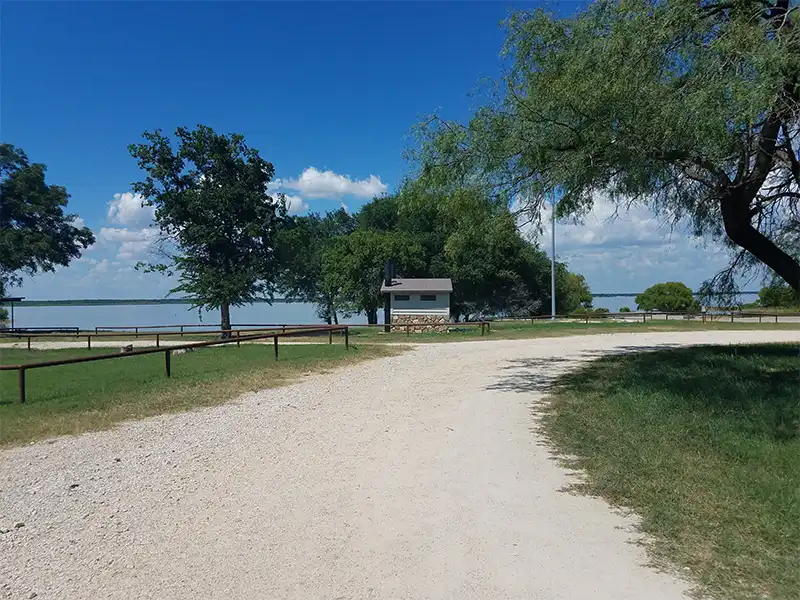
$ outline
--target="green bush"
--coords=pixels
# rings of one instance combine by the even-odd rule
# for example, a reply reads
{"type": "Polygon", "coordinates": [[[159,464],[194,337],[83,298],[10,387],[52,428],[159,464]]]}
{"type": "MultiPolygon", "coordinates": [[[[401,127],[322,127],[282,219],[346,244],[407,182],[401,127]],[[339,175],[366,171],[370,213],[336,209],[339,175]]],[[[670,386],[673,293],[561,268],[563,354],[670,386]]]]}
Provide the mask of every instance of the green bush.
{"type": "Polygon", "coordinates": [[[630,308],[626,306],[624,306],[619,309],[620,314],[621,313],[628,313],[632,312],[630,308]]]}
{"type": "Polygon", "coordinates": [[[4,308],[0,307],[0,323],[2,323],[8,321],[9,315],[8,310],[4,308]]]}
{"type": "Polygon", "coordinates": [[[638,308],[645,311],[680,312],[695,312],[699,311],[699,305],[695,299],[691,289],[681,282],[667,282],[653,285],[635,298],[638,308]]]}
{"type": "Polygon", "coordinates": [[[763,288],[759,292],[759,302],[762,307],[773,308],[787,308],[796,307],[800,308],[800,295],[787,285],[783,284],[774,284],[763,288]]]}

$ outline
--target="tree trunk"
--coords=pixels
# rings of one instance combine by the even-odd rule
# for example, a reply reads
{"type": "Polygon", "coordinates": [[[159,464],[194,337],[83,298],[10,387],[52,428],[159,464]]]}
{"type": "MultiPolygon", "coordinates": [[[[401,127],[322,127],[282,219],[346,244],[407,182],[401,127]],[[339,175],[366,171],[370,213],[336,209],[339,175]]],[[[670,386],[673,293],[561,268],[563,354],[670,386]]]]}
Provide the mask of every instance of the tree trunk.
{"type": "Polygon", "coordinates": [[[335,307],[332,306],[331,308],[331,312],[333,317],[333,320],[334,324],[338,325],[339,324],[337,311],[336,311],[335,307]]]}
{"type": "Polygon", "coordinates": [[[800,292],[800,264],[793,257],[786,253],[760,232],[752,225],[750,213],[750,195],[741,189],[735,189],[730,191],[721,198],[721,212],[726,233],[732,242],[749,252],[764,264],[770,268],[796,291],[800,292]]]}
{"type": "Polygon", "coordinates": [[[368,324],[377,324],[377,308],[370,308],[366,310],[366,311],[368,322],[368,324]]]}
{"type": "Polygon", "coordinates": [[[221,305],[221,328],[223,331],[220,338],[226,339],[231,337],[230,328],[231,330],[230,308],[230,304],[226,302],[221,305]]]}

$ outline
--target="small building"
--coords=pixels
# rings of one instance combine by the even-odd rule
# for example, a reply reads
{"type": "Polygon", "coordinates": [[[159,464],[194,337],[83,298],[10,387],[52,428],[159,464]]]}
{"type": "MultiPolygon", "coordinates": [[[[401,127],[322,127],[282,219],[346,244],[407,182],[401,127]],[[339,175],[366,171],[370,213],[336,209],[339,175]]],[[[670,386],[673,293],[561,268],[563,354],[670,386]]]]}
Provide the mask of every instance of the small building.
{"type": "Polygon", "coordinates": [[[414,332],[429,331],[433,329],[444,330],[446,325],[450,320],[450,298],[453,288],[451,279],[393,278],[385,280],[381,288],[381,292],[389,296],[390,322],[394,324],[403,323],[410,323],[416,325],[410,330],[414,332]]]}

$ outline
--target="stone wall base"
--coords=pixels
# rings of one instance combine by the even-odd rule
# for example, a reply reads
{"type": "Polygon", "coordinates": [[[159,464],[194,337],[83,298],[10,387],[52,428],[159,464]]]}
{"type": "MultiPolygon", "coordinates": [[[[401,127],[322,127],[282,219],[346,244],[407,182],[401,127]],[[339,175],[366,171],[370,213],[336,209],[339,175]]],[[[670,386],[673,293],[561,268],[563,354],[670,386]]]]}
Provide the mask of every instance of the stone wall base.
{"type": "Polygon", "coordinates": [[[410,327],[400,326],[392,327],[392,331],[399,332],[404,332],[408,329],[410,333],[415,333],[438,332],[443,333],[447,332],[449,321],[449,317],[445,315],[392,315],[392,324],[404,323],[405,324],[410,324],[410,327]]]}

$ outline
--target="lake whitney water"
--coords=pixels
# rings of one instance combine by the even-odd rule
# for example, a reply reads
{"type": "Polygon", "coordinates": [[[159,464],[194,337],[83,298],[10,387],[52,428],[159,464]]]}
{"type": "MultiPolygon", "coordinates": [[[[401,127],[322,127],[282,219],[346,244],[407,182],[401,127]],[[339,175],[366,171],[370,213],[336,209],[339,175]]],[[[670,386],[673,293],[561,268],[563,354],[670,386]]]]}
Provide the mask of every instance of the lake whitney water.
{"type": "MultiPolygon", "coordinates": [[[[219,325],[219,311],[203,312],[200,316],[196,309],[192,310],[185,304],[155,304],[151,305],[62,306],[15,306],[15,327],[78,327],[85,329],[107,326],[135,326],[196,324],[201,323],[219,325]]],[[[231,309],[232,324],[266,324],[270,323],[305,324],[320,323],[313,304],[276,302],[272,305],[257,303],[231,309]]],[[[624,306],[635,308],[634,299],[629,297],[598,297],[593,301],[596,308],[606,308],[613,312],[624,306]]],[[[357,324],[367,322],[363,314],[340,320],[342,324],[357,324]]]]}

